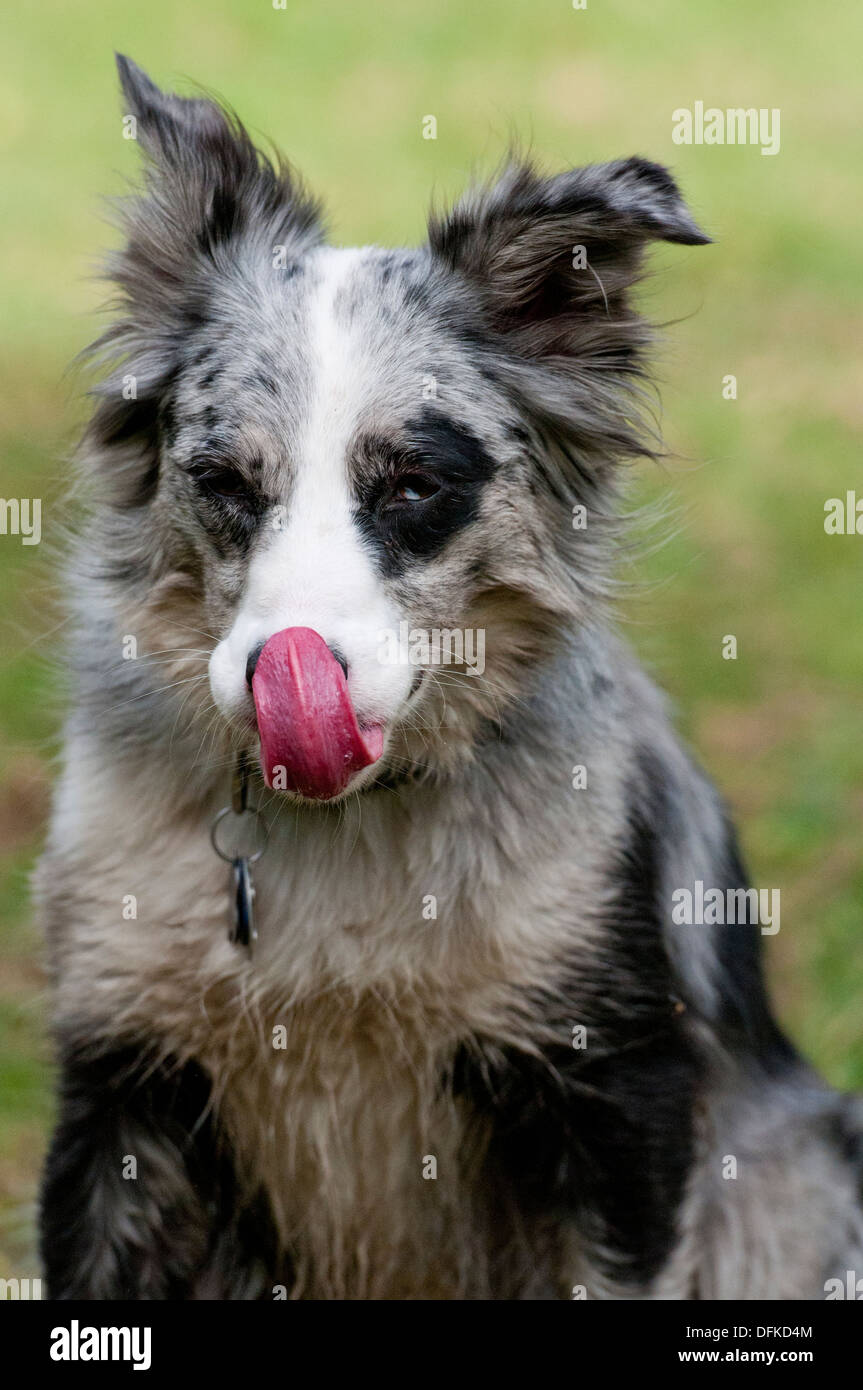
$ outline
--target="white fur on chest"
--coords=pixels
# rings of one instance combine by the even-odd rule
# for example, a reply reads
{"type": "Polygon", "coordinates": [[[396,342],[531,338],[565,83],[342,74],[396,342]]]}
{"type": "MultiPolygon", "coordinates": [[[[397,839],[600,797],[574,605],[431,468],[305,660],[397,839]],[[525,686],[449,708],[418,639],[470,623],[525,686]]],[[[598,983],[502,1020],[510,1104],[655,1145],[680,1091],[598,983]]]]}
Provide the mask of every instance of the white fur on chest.
{"type": "MultiPolygon", "coordinates": [[[[254,870],[259,941],[253,957],[229,944],[230,872],[210,844],[210,824],[228,789],[187,813],[175,805],[156,772],[131,779],[122,769],[81,759],[72,760],[57,802],[45,874],[68,863],[73,869],[61,890],[76,900],[64,914],[60,898],[52,905],[50,934],[71,964],[85,956],[88,975],[111,977],[115,1017],[121,981],[133,995],[145,987],[170,988],[170,978],[196,979],[198,995],[213,981],[235,977],[246,989],[297,1002],[337,984],[358,993],[408,980],[431,993],[460,994],[469,1027],[474,993],[509,985],[521,991],[548,979],[548,969],[591,934],[589,921],[579,922],[579,903],[591,900],[595,879],[586,854],[580,861],[576,836],[567,855],[559,842],[532,843],[529,817],[503,805],[499,815],[421,788],[404,801],[385,795],[348,803],[335,814],[263,804],[271,832],[265,854],[254,870]]],[[[52,884],[43,880],[41,896],[51,898],[52,884]]]]}
{"type": "Polygon", "coordinates": [[[413,815],[381,801],[334,816],[284,813],[275,820],[265,856],[256,868],[259,941],[253,956],[228,942],[229,870],[212,852],[207,814],[185,819],[114,776],[85,785],[71,773],[61,797],[43,877],[67,857],[73,865],[68,884],[42,882],[57,973],[57,1014],[110,1036],[155,1043],[167,1057],[197,1060],[217,1082],[216,1102],[246,1184],[266,1188],[282,1241],[298,1260],[298,1289],[328,1296],[451,1296],[458,1290],[484,1291],[486,1248],[451,1239],[453,1230],[477,1235],[485,1228],[472,1175],[481,1161],[485,1140],[482,1124],[445,1086],[458,1047],[476,1037],[530,1047],[523,1000],[549,976],[572,929],[574,898],[541,857],[522,855],[503,831],[486,840],[474,815],[472,828],[419,801],[413,815]],[[136,916],[124,917],[123,903],[132,897],[136,916]]]}

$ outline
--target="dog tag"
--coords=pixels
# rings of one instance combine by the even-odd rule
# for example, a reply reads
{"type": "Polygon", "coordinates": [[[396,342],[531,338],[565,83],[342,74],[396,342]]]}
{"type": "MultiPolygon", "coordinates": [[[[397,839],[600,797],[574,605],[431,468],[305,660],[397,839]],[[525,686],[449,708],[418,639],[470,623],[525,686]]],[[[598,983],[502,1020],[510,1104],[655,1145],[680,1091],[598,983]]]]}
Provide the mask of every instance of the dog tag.
{"type": "Polygon", "coordinates": [[[258,809],[248,803],[248,769],[245,755],[240,755],[235,772],[231,805],[222,808],[216,815],[211,827],[210,837],[213,848],[220,859],[231,865],[233,885],[228,936],[229,941],[251,950],[257,940],[257,932],[254,909],[255,889],[252,882],[251,866],[261,858],[267,845],[268,828],[258,809]],[[223,843],[227,829],[227,842],[223,843]]]}
{"type": "Polygon", "coordinates": [[[250,948],[258,940],[254,917],[254,903],[255,891],[252,881],[249,859],[245,857],[237,857],[232,863],[234,882],[234,900],[233,927],[230,937],[231,942],[250,948]]]}

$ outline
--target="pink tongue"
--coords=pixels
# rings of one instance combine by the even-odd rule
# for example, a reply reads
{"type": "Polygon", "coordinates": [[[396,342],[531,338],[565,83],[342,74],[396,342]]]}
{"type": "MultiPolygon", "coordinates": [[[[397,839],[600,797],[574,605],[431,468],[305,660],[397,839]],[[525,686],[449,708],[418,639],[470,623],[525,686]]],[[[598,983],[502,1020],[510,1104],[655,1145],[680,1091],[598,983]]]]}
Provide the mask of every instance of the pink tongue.
{"type": "Polygon", "coordinates": [[[358,726],[342,668],[318,633],[306,627],[294,627],[277,632],[263,647],[253,674],[252,687],[261,744],[262,766],[267,786],[295,791],[309,798],[328,799],[343,791],[353,774],[379,759],[383,748],[383,729],[375,725],[363,733],[358,726]]]}

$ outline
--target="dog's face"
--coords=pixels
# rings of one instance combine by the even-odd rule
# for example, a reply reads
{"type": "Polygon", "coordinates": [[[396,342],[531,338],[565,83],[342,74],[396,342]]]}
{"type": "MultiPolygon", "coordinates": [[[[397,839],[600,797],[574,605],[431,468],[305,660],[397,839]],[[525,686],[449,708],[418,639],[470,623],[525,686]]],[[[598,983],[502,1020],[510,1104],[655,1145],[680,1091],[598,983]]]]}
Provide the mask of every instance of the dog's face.
{"type": "MultiPolygon", "coordinates": [[[[184,345],[184,365],[177,376],[156,506],[163,526],[175,531],[201,571],[206,628],[221,636],[208,665],[213,698],[226,720],[253,732],[258,716],[250,680],[261,648],[277,633],[304,628],[318,634],[334,656],[329,675],[339,685],[343,674],[360,731],[381,730],[385,749],[404,722],[423,719],[425,673],[433,666],[412,661],[411,633],[470,628],[473,602],[493,565],[521,543],[513,526],[526,485],[518,416],[503,393],[483,376],[481,364],[459,332],[457,303],[445,276],[436,275],[427,254],[312,247],[283,271],[250,265],[241,312],[236,285],[214,285],[210,320],[184,345]]],[[[460,676],[482,684],[486,672],[467,675],[464,663],[435,670],[438,685],[460,676]]],[[[350,780],[352,790],[379,776],[378,758],[350,780]]],[[[289,746],[276,760],[294,791],[289,746]]],[[[319,705],[327,673],[325,665],[308,694],[319,705]]]]}
{"type": "MultiPolygon", "coordinates": [[[[124,92],[152,163],[149,188],[128,214],[129,243],[113,268],[128,301],[126,318],[107,338],[127,349],[127,361],[107,383],[90,435],[91,450],[112,477],[103,501],[112,519],[117,570],[149,643],[197,630],[206,635],[209,684],[217,718],[234,747],[260,748],[267,782],[295,796],[334,800],[410,768],[444,766],[525,691],[531,668],[563,625],[580,618],[602,584],[614,463],[621,454],[644,452],[628,388],[639,372],[645,332],[626,302],[647,239],[704,242],[665,171],[638,159],[542,180],[527,166],[512,165],[495,185],[431,224],[429,245],[415,251],[341,250],[324,245],[317,210],[284,170],[274,171],[215,104],[161,94],[135,67],[121,59],[124,92]]],[[[205,718],[206,701],[186,698],[188,716],[205,718]]]]}

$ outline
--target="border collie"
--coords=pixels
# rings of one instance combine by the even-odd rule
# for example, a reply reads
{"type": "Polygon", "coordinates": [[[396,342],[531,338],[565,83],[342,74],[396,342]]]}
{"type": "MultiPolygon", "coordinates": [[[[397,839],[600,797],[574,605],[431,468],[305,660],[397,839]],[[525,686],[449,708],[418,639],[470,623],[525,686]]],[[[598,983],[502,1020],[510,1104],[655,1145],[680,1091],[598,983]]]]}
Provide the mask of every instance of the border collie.
{"type": "Polygon", "coordinates": [[[649,242],[706,244],[666,169],[638,157],[547,176],[519,157],[432,222],[419,249],[338,249],[327,243],[320,210],[285,163],[261,155],[238,120],[212,101],[168,95],[120,57],[126,119],[146,158],[146,185],[124,206],[125,241],[108,268],[119,295],[113,324],[94,346],[101,377],[82,451],[88,517],[68,566],[71,696],[63,766],[36,888],[48,944],[60,1078],[58,1120],[44,1175],[40,1225],[48,1294],[55,1299],[823,1299],[827,1281],[863,1267],[860,1103],[829,1090],[784,1037],[768,1009],[759,958],[764,925],[744,910],[681,921],[681,896],[752,906],[724,804],[673,732],[662,697],[615,634],[611,618],[622,463],[661,448],[645,418],[645,357],[651,336],[630,298],[649,242]]]}

